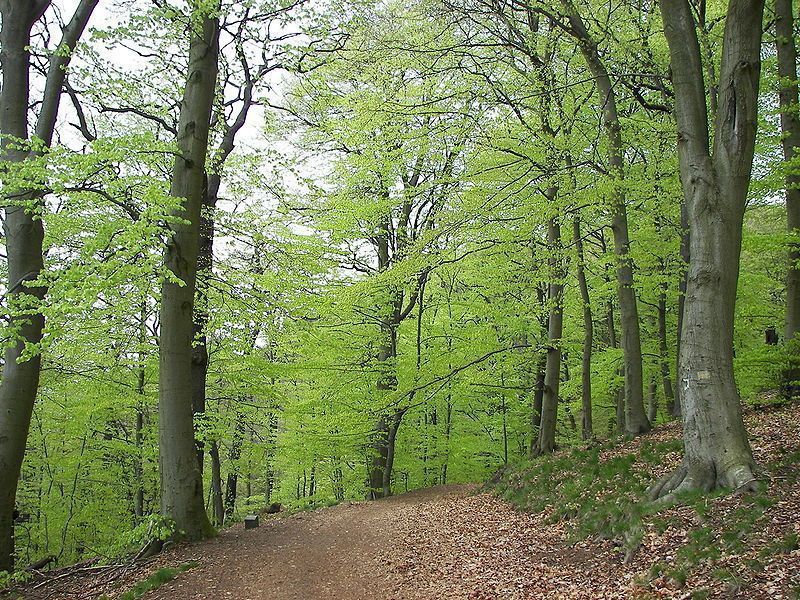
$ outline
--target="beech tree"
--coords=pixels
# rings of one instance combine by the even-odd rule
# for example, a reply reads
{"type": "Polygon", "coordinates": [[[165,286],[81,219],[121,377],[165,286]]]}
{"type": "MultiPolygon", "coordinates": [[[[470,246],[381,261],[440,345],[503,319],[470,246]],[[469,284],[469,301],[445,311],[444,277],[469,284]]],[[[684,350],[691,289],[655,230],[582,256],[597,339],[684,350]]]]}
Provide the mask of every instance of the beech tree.
{"type": "Polygon", "coordinates": [[[690,227],[690,252],[679,361],[680,400],[684,426],[685,457],[681,467],[651,488],[651,497],[666,496],[688,490],[709,490],[720,486],[739,490],[756,487],[755,465],[742,417],[742,410],[734,376],[732,350],[734,318],[744,212],[753,161],[757,120],[763,0],[729,0],[719,74],[718,103],[711,144],[702,60],[693,16],[688,0],[661,0],[661,11],[670,52],[673,78],[681,177],[690,227]]]}
{"type": "Polygon", "coordinates": [[[40,306],[46,292],[40,278],[44,265],[44,232],[42,217],[44,191],[35,186],[37,182],[15,182],[12,178],[14,166],[45,152],[52,141],[67,67],[76,44],[99,0],[82,0],[62,32],[61,42],[51,55],[33,138],[29,138],[28,126],[30,113],[30,58],[31,30],[50,5],[50,0],[3,0],[0,4],[0,64],[3,78],[0,93],[0,147],[2,151],[4,189],[2,195],[5,240],[8,266],[8,293],[10,297],[14,341],[6,345],[0,392],[0,570],[11,570],[14,559],[13,516],[17,486],[39,382],[41,361],[38,345],[42,337],[44,319],[40,306]]]}
{"type": "Polygon", "coordinates": [[[159,434],[162,515],[174,521],[179,536],[195,539],[211,536],[213,530],[204,507],[202,478],[195,451],[192,411],[192,348],[194,335],[193,312],[198,263],[201,211],[207,179],[205,171],[211,116],[218,66],[219,44],[218,17],[215,13],[216,7],[195,3],[189,21],[189,61],[186,84],[181,106],[177,140],[179,152],[175,158],[170,195],[184,199],[174,222],[165,257],[165,263],[171,275],[162,284],[160,319],[159,434]]]}

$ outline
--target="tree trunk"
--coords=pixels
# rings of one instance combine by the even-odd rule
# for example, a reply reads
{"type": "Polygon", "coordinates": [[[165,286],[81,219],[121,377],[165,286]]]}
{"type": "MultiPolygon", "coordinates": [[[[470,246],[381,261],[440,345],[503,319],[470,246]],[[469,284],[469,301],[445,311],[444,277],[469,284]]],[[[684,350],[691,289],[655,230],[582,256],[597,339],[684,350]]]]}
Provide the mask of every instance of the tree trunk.
{"type": "Polygon", "coordinates": [[[657,416],[658,407],[657,386],[657,378],[655,374],[652,375],[648,388],[648,418],[651,423],[654,422],[657,416]]]}
{"type": "Polygon", "coordinates": [[[747,490],[756,487],[755,466],[744,423],[733,371],[733,329],[743,218],[753,159],[756,129],[762,29],[763,0],[730,0],[725,28],[720,75],[719,106],[716,119],[713,151],[709,150],[708,120],[701,57],[693,17],[687,0],[661,0],[661,11],[670,52],[675,92],[681,178],[691,227],[689,268],[679,367],[684,428],[685,455],[683,465],[651,488],[652,498],[688,490],[709,490],[718,487],[747,490]]]}
{"type": "MultiPolygon", "coordinates": [[[[800,148],[800,119],[797,114],[798,106],[797,62],[796,44],[794,34],[794,16],[792,10],[792,0],[776,0],[775,6],[776,26],[776,44],[778,64],[778,73],[780,78],[779,95],[783,155],[787,166],[785,181],[787,224],[790,237],[788,258],[789,264],[787,275],[787,301],[785,327],[785,338],[787,342],[793,340],[800,328],[800,244],[800,172],[795,164],[797,148],[800,148]]],[[[795,344],[791,344],[789,349],[793,359],[793,363],[787,375],[788,390],[795,390],[800,376],[800,350],[795,344]]]]}
{"type": "MultiPolygon", "coordinates": [[[[212,471],[211,476],[211,485],[213,524],[218,527],[223,526],[226,516],[226,511],[223,502],[223,494],[221,476],[221,463],[219,451],[219,446],[217,440],[212,440],[210,446],[209,456],[210,455],[212,471]]],[[[226,494],[230,492],[230,477],[226,489],[226,494]]],[[[235,489],[235,481],[232,487],[235,489]]],[[[235,491],[234,492],[234,502],[235,500],[235,491]]]]}
{"type": "Polygon", "coordinates": [[[202,475],[204,464],[204,445],[203,434],[206,405],[206,393],[209,358],[207,344],[206,330],[209,319],[209,311],[206,280],[211,274],[213,266],[214,221],[213,212],[216,207],[221,180],[219,173],[205,176],[206,180],[204,188],[200,220],[195,303],[193,311],[192,384],[192,401],[195,432],[195,444],[199,467],[202,475]]]}
{"type": "Polygon", "coordinates": [[[620,311],[621,341],[624,359],[625,381],[625,433],[634,436],[649,431],[651,426],[645,413],[644,404],[641,343],[637,302],[633,274],[633,266],[629,254],[630,243],[624,187],[624,149],[614,89],[596,43],[587,30],[581,17],[570,0],[562,0],[569,22],[569,32],[577,38],[582,54],[595,81],[601,118],[608,144],[608,160],[611,174],[614,179],[612,229],[616,259],[617,290],[620,311]]]}
{"type": "MultiPolygon", "coordinates": [[[[16,336],[16,344],[5,348],[2,381],[0,388],[0,571],[13,569],[14,556],[13,521],[17,487],[40,376],[41,358],[38,353],[26,360],[20,361],[26,347],[38,344],[42,337],[44,317],[38,308],[46,293],[46,288],[30,284],[38,279],[44,264],[43,249],[44,231],[42,220],[36,216],[43,207],[39,191],[18,188],[7,180],[3,182],[12,192],[3,196],[5,242],[8,270],[7,296],[12,315],[10,329],[16,336]]],[[[1,0],[0,5],[0,65],[2,72],[2,87],[0,91],[0,154],[5,162],[20,163],[28,159],[31,151],[26,146],[28,135],[30,44],[31,29],[50,4],[50,0],[1,0]]],[[[61,43],[51,58],[36,127],[36,135],[47,147],[52,140],[64,80],[72,52],[99,0],[82,0],[69,23],[64,27],[61,43]]]]}
{"type": "Polygon", "coordinates": [[[212,105],[214,98],[218,56],[218,21],[216,17],[204,16],[190,33],[189,69],[179,120],[178,146],[181,154],[175,161],[170,195],[185,199],[177,215],[184,221],[171,223],[173,234],[168,242],[164,264],[181,283],[166,279],[162,285],[160,360],[159,440],[163,515],[175,521],[177,529],[188,539],[199,539],[214,534],[203,505],[203,488],[194,441],[192,395],[193,306],[196,283],[201,208],[206,181],[204,176],[212,105]]]}
{"type": "Polygon", "coordinates": [[[681,418],[682,414],[681,403],[681,388],[679,379],[679,361],[681,345],[681,338],[683,325],[688,273],[688,268],[690,257],[690,232],[688,214],[685,197],[681,202],[681,234],[680,253],[683,262],[679,287],[677,326],[676,355],[676,385],[674,389],[674,395],[675,399],[673,407],[672,415],[677,418],[681,418]]]}
{"type": "Polygon", "coordinates": [[[278,424],[277,414],[271,413],[268,418],[267,447],[267,454],[265,458],[265,503],[269,504],[271,502],[272,494],[275,488],[275,471],[273,462],[273,458],[276,451],[276,440],[278,424]]]}
{"type": "MultiPolygon", "coordinates": [[[[532,433],[529,452],[532,457],[538,455],[539,440],[539,433],[541,426],[541,419],[544,393],[547,358],[547,352],[539,352],[536,367],[536,378],[533,393],[533,400],[531,414],[531,431],[532,433]]],[[[547,297],[549,290],[541,286],[537,286],[536,289],[539,302],[543,310],[546,306],[547,302],[547,297]]],[[[541,336],[547,336],[549,328],[549,314],[540,318],[541,336]]]]}
{"type": "MultiPolygon", "coordinates": [[[[507,408],[505,394],[501,392],[500,396],[502,420],[503,450],[503,461],[504,465],[507,465],[509,460],[508,427],[507,408]]],[[[503,385],[502,380],[502,374],[501,377],[501,385],[503,385]]]]}
{"type": "MultiPolygon", "coordinates": [[[[391,481],[395,447],[396,435],[406,409],[399,409],[392,413],[385,410],[379,415],[372,437],[369,461],[369,497],[373,499],[391,496],[391,481]]],[[[420,285],[405,311],[403,309],[404,293],[402,289],[387,289],[389,314],[384,316],[381,323],[383,342],[378,350],[377,360],[381,371],[376,386],[377,394],[382,397],[383,393],[397,388],[397,333],[399,326],[412,309],[419,295],[425,279],[420,279],[420,285]]],[[[383,272],[391,266],[390,244],[391,242],[389,216],[379,224],[379,233],[375,238],[378,262],[378,271],[383,272]]],[[[395,241],[395,256],[406,243],[406,229],[411,208],[406,202],[395,241]]],[[[388,190],[384,192],[388,198],[388,190]]]]}
{"type": "Polygon", "coordinates": [[[391,480],[396,443],[396,436],[404,414],[404,409],[390,415],[382,415],[376,424],[371,449],[369,492],[370,499],[376,499],[382,497],[388,497],[392,495],[391,480]]]}
{"type": "Polygon", "coordinates": [[[384,488],[384,474],[388,460],[389,446],[389,428],[386,416],[382,415],[379,418],[372,434],[373,438],[371,448],[369,478],[369,498],[374,500],[389,495],[384,488]]]}
{"type": "MultiPolygon", "coordinates": [[[[228,473],[226,481],[224,503],[224,520],[230,520],[234,514],[236,501],[238,496],[238,482],[239,474],[234,469],[228,473]]],[[[303,495],[305,495],[305,482],[304,485],[304,490],[303,495]]]]}
{"type": "MultiPolygon", "coordinates": [[[[623,383],[623,387],[617,389],[615,395],[615,417],[616,433],[620,435],[624,434],[625,430],[625,392],[623,383]]],[[[612,301],[607,301],[606,320],[609,344],[613,348],[619,348],[616,333],[614,318],[614,307],[612,301]]],[[[618,374],[624,382],[625,373],[624,365],[619,369],[618,374]]],[[[613,433],[610,426],[609,434],[613,433]]]]}
{"type": "Polygon", "coordinates": [[[331,458],[334,465],[331,475],[332,485],[335,500],[339,502],[344,501],[345,492],[343,482],[344,477],[340,459],[337,455],[331,458]]]}
{"type": "MultiPolygon", "coordinates": [[[[561,340],[563,332],[563,259],[561,249],[561,238],[560,225],[556,217],[552,216],[548,223],[548,238],[550,282],[549,291],[548,346],[547,350],[540,424],[536,454],[540,455],[552,452],[555,448],[555,441],[559,391],[561,375],[561,340]]],[[[549,188],[546,194],[549,202],[553,202],[558,191],[554,188],[549,188]]]]}
{"type": "Polygon", "coordinates": [[[669,363],[669,356],[667,340],[666,307],[666,282],[661,287],[658,304],[658,325],[660,365],[662,382],[665,398],[667,415],[675,415],[675,400],[672,385],[672,381],[669,363]]]}
{"type": "Polygon", "coordinates": [[[237,498],[237,487],[240,468],[239,462],[241,458],[244,437],[245,433],[244,426],[244,415],[241,413],[237,413],[234,432],[229,454],[229,469],[225,491],[224,514],[224,521],[230,520],[233,516],[235,509],[235,505],[237,498]]]}
{"type": "Polygon", "coordinates": [[[593,345],[593,325],[591,304],[588,285],[585,273],[585,263],[582,238],[580,228],[580,220],[577,216],[573,221],[573,235],[577,256],[576,270],[583,308],[584,336],[582,352],[582,367],[581,388],[582,410],[582,440],[589,440],[593,438],[592,399],[591,382],[591,361],[593,345]]]}
{"type": "Polygon", "coordinates": [[[448,466],[450,455],[450,449],[452,425],[452,395],[449,390],[446,399],[445,426],[444,436],[445,442],[445,453],[443,462],[441,466],[441,474],[440,483],[443,485],[447,483],[448,466]]]}

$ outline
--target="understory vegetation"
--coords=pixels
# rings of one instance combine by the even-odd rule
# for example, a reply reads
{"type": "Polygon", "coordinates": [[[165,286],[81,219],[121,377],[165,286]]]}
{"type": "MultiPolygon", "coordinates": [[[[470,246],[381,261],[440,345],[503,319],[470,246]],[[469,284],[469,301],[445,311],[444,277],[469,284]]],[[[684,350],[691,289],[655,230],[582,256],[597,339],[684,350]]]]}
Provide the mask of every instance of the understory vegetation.
{"type": "Polygon", "coordinates": [[[800,440],[795,433],[800,413],[797,403],[776,403],[773,398],[747,411],[746,421],[752,434],[754,451],[764,468],[760,475],[766,485],[757,493],[731,495],[731,490],[720,489],[714,493],[690,492],[680,494],[673,505],[649,501],[645,492],[655,479],[679,464],[683,448],[677,427],[672,423],[634,442],[618,444],[596,444],[560,451],[552,455],[511,465],[496,474],[486,487],[522,511],[536,513],[545,524],[566,523],[569,544],[584,540],[613,546],[625,568],[637,574],[636,583],[644,596],[664,590],[685,591],[692,599],[727,596],[758,597],[800,597],[800,581],[794,576],[800,556],[800,531],[796,517],[800,484],[800,440]]]}

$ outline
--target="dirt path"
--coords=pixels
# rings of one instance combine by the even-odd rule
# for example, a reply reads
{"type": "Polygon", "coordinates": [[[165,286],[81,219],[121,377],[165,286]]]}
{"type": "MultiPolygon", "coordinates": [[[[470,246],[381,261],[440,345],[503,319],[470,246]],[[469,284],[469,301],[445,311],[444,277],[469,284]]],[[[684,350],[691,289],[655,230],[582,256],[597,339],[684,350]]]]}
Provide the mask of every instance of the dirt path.
{"type": "Polygon", "coordinates": [[[241,523],[223,531],[217,538],[167,551],[148,564],[123,572],[73,568],[65,579],[56,578],[21,591],[24,600],[94,600],[117,597],[162,567],[176,567],[191,561],[198,565],[143,596],[144,600],[481,600],[517,600],[538,598],[628,598],[632,575],[620,574],[611,565],[621,562],[612,550],[566,544],[563,525],[543,524],[540,516],[520,513],[495,496],[477,492],[477,486],[449,485],[424,489],[378,501],[348,503],[303,514],[266,516],[258,529],[245,530],[241,523]]]}
{"type": "Polygon", "coordinates": [[[374,502],[359,502],[286,517],[267,518],[258,529],[246,531],[240,524],[222,533],[217,539],[176,550],[169,559],[172,564],[195,559],[201,564],[145,596],[143,600],[261,600],[454,599],[475,600],[539,598],[628,598],[631,575],[625,576],[608,567],[619,559],[608,552],[588,551],[579,545],[566,545],[561,525],[543,526],[534,516],[519,513],[493,496],[475,493],[475,486],[438,486],[374,502]],[[593,585],[586,586],[588,574],[593,585]]]}
{"type": "Polygon", "coordinates": [[[439,486],[375,502],[346,503],[335,507],[286,517],[266,518],[258,529],[246,530],[240,525],[225,531],[216,539],[179,550],[181,560],[197,559],[201,564],[145,596],[145,600],[204,600],[232,598],[243,600],[275,599],[350,599],[390,597],[394,571],[388,568],[390,559],[398,550],[393,539],[412,510],[447,498],[463,498],[472,490],[466,486],[439,486]]]}

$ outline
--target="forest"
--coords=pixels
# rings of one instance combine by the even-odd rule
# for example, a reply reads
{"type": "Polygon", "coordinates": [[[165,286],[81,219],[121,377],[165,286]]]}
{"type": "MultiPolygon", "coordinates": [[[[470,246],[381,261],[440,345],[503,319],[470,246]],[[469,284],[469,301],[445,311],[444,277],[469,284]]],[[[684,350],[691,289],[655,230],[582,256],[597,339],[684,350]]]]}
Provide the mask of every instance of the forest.
{"type": "Polygon", "coordinates": [[[653,506],[693,498],[761,494],[767,477],[751,444],[745,417],[753,405],[784,405],[800,393],[800,126],[797,68],[798,6],[788,0],[162,0],[0,0],[0,136],[2,375],[0,382],[0,571],[10,583],[27,565],[62,566],[135,552],[157,554],[164,542],[204,540],[252,513],[307,510],[452,484],[479,483],[547,463],[549,455],[644,441],[664,426],[682,440],[680,459],[639,490],[653,506]]]}

